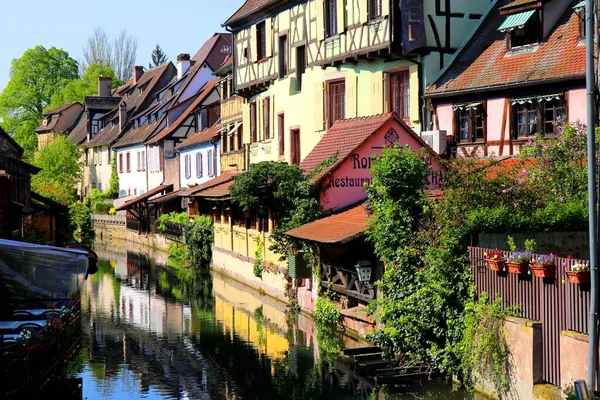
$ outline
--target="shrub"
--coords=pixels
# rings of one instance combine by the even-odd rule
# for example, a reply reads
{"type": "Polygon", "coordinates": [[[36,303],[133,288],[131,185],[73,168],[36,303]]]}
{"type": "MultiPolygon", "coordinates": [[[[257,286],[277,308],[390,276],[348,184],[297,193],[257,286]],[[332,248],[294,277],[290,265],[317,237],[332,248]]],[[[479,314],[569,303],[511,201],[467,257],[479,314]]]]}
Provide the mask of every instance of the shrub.
{"type": "Polygon", "coordinates": [[[332,324],[336,324],[340,321],[342,316],[333,303],[326,298],[322,297],[318,297],[316,303],[316,308],[314,313],[314,317],[318,323],[332,324]]]}
{"type": "Polygon", "coordinates": [[[207,216],[197,216],[192,222],[185,227],[185,234],[187,249],[187,258],[191,266],[195,268],[207,268],[212,260],[212,247],[214,239],[213,228],[213,219],[207,216]]]}

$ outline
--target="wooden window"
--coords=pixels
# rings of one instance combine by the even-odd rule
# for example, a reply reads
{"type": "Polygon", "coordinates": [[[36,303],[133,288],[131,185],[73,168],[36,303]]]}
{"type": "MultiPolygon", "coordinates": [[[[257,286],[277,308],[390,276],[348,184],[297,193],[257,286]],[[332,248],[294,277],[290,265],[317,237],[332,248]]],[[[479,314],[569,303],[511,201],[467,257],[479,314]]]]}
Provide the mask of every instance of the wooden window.
{"type": "Polygon", "coordinates": [[[562,99],[552,99],[547,101],[542,100],[538,101],[534,100],[530,100],[520,103],[513,104],[513,114],[515,119],[514,126],[516,129],[513,136],[514,139],[528,138],[538,134],[545,135],[552,135],[556,133],[556,124],[563,120],[565,116],[565,108],[562,99]]]}
{"type": "Polygon", "coordinates": [[[302,78],[306,68],[305,46],[300,46],[296,48],[296,92],[300,92],[302,88],[302,78]]]}
{"type": "Polygon", "coordinates": [[[257,134],[257,116],[256,101],[253,101],[250,105],[250,123],[251,139],[251,143],[255,143],[258,141],[257,134]]]}
{"type": "Polygon", "coordinates": [[[131,167],[130,152],[127,152],[126,155],[126,171],[127,173],[131,172],[131,167]]]}
{"type": "Polygon", "coordinates": [[[398,72],[389,73],[389,87],[388,91],[389,95],[388,103],[391,111],[395,111],[399,118],[404,119],[410,119],[410,77],[408,71],[400,71],[398,72]]]}
{"type": "Polygon", "coordinates": [[[123,173],[124,169],[123,168],[124,164],[123,166],[123,154],[121,154],[123,153],[119,154],[119,173],[123,173]]]}
{"type": "Polygon", "coordinates": [[[483,106],[480,104],[475,105],[458,107],[455,112],[455,116],[457,124],[457,133],[455,133],[455,137],[457,138],[459,143],[472,143],[485,141],[485,120],[486,118],[483,106]]]}
{"type": "Polygon", "coordinates": [[[378,18],[382,16],[382,0],[369,0],[369,20],[377,19],[378,18]]]}
{"type": "Polygon", "coordinates": [[[537,10],[522,27],[518,27],[508,32],[509,38],[509,50],[513,48],[538,43],[540,39],[542,29],[540,21],[539,13],[537,10]]]}
{"type": "Polygon", "coordinates": [[[337,80],[335,81],[331,81],[327,83],[327,116],[328,128],[332,126],[337,120],[345,119],[345,80],[337,80]]]}
{"type": "Polygon", "coordinates": [[[263,21],[258,24],[256,29],[257,35],[257,55],[259,61],[266,58],[266,32],[265,21],[263,21]]]}
{"type": "Polygon", "coordinates": [[[543,124],[544,122],[543,133],[545,135],[549,135],[556,134],[556,125],[562,121],[564,121],[565,115],[565,108],[563,102],[559,99],[556,99],[542,103],[543,117],[543,124]]]}
{"type": "Polygon", "coordinates": [[[287,35],[284,35],[279,38],[279,78],[281,79],[285,78],[288,74],[288,48],[287,35]]]}
{"type": "Polygon", "coordinates": [[[531,102],[533,103],[528,103],[520,104],[516,106],[517,121],[517,137],[520,138],[534,136],[538,133],[538,110],[537,103],[531,102]]]}
{"type": "Polygon", "coordinates": [[[196,176],[197,178],[201,178],[203,175],[203,171],[202,154],[203,153],[199,152],[197,153],[196,154],[196,176]]]}
{"type": "Polygon", "coordinates": [[[237,150],[239,150],[243,148],[243,131],[241,126],[240,126],[235,133],[235,134],[237,138],[237,150]]]}
{"type": "Polygon", "coordinates": [[[413,6],[409,6],[408,15],[408,40],[410,41],[418,39],[418,35],[419,29],[421,25],[421,14],[418,7],[413,6]]]}
{"type": "Polygon", "coordinates": [[[270,139],[270,98],[266,97],[263,102],[263,124],[264,140],[266,140],[270,139]]]}
{"type": "Polygon", "coordinates": [[[325,13],[326,37],[332,37],[337,35],[337,7],[336,0],[325,0],[325,13]]]}
{"type": "Polygon", "coordinates": [[[300,131],[297,129],[292,129],[290,132],[291,153],[290,158],[290,164],[295,165],[299,165],[301,160],[300,157],[300,131]]]}
{"type": "Polygon", "coordinates": [[[284,131],[285,133],[284,118],[284,114],[279,114],[278,117],[278,152],[279,156],[283,156],[285,152],[284,131]]]}

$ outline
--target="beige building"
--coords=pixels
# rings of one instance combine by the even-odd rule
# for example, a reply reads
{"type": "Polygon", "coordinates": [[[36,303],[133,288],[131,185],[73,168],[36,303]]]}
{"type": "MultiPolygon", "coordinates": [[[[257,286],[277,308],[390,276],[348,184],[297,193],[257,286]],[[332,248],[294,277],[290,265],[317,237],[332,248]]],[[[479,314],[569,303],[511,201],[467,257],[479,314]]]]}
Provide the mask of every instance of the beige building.
{"type": "Polygon", "coordinates": [[[38,148],[41,149],[53,142],[56,137],[60,134],[69,135],[71,131],[76,125],[82,115],[83,109],[83,105],[78,102],[74,102],[62,105],[43,114],[43,118],[39,126],[36,130],[38,137],[38,148]]]}

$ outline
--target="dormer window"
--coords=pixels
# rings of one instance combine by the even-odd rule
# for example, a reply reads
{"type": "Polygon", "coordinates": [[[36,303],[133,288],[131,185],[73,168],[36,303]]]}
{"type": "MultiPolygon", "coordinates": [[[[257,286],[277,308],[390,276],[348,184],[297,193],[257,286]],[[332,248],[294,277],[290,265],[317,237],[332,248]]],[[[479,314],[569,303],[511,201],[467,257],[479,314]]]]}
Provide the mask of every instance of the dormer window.
{"type": "Polygon", "coordinates": [[[47,126],[49,122],[51,117],[45,117],[42,122],[43,127],[44,126],[47,126]]]}
{"type": "Polygon", "coordinates": [[[541,34],[540,11],[536,9],[514,14],[509,14],[498,30],[506,33],[507,37],[508,50],[524,46],[537,44],[539,42],[541,34]]]}

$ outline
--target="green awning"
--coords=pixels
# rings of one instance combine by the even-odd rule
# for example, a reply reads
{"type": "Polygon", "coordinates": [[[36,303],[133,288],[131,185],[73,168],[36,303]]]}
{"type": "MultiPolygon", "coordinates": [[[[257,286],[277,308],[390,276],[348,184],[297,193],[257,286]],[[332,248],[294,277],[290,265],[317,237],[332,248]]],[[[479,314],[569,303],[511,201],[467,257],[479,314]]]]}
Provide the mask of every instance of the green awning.
{"type": "Polygon", "coordinates": [[[527,22],[535,12],[537,10],[531,10],[520,13],[509,15],[506,19],[498,29],[500,31],[504,32],[511,31],[517,28],[522,28],[527,22]]]}
{"type": "Polygon", "coordinates": [[[580,2],[573,7],[574,10],[579,11],[585,8],[586,2],[585,0],[580,2]]]}

